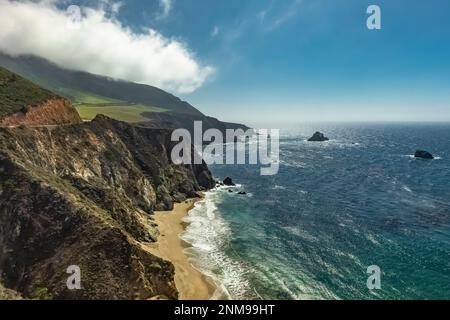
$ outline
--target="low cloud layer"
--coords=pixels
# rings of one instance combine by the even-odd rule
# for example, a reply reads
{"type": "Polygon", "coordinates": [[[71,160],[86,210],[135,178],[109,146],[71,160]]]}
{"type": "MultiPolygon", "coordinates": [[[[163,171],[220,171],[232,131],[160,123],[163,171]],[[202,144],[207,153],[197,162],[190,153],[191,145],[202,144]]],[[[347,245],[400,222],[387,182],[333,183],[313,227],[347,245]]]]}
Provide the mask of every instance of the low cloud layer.
{"type": "Polygon", "coordinates": [[[214,71],[212,67],[202,66],[184,44],[172,39],[167,39],[154,30],[148,29],[141,33],[136,33],[121,24],[117,19],[106,13],[105,8],[83,8],[73,7],[68,10],[57,9],[54,1],[45,0],[39,1],[20,1],[0,0],[0,50],[11,55],[31,54],[44,57],[60,66],[64,67],[155,86],[178,93],[189,93],[199,88],[214,71]]]}

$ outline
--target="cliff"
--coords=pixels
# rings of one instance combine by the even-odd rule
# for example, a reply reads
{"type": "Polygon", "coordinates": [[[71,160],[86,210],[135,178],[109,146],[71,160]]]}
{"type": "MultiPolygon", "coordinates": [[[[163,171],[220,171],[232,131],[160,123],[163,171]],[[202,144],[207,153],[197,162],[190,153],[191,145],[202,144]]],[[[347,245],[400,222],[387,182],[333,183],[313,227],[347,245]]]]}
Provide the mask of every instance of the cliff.
{"type": "Polygon", "coordinates": [[[82,121],[76,110],[67,99],[59,98],[55,98],[53,99],[47,100],[35,106],[29,106],[23,109],[24,111],[17,112],[11,115],[7,116],[0,120],[0,126],[4,127],[7,126],[18,126],[22,125],[35,126],[58,125],[63,125],[81,123],[82,121]]]}
{"type": "Polygon", "coordinates": [[[83,122],[75,109],[68,100],[64,99],[5,69],[0,68],[0,126],[16,126],[23,125],[40,126],[51,125],[74,124],[83,122]]]}
{"type": "Polygon", "coordinates": [[[19,294],[18,293],[11,290],[7,289],[4,288],[0,282],[0,300],[20,300],[21,298],[19,294]]]}
{"type": "Polygon", "coordinates": [[[174,284],[174,269],[171,263],[154,256],[145,250],[145,244],[157,241],[158,231],[152,217],[153,210],[167,210],[173,208],[173,202],[196,196],[197,192],[214,186],[214,182],[206,164],[189,166],[173,165],[170,160],[170,153],[174,143],[170,141],[170,131],[140,127],[99,116],[92,122],[65,126],[0,128],[0,281],[7,290],[13,290],[25,298],[86,299],[148,299],[160,295],[176,300],[178,294],[174,284]],[[68,290],[66,286],[67,277],[66,270],[69,265],[78,265],[81,269],[81,280],[82,290],[68,290]]]}
{"type": "Polygon", "coordinates": [[[250,129],[250,128],[244,125],[238,124],[219,121],[218,119],[211,117],[206,116],[190,115],[184,115],[168,112],[163,112],[159,113],[143,113],[143,116],[150,120],[149,121],[140,123],[142,126],[158,128],[169,128],[173,129],[182,128],[186,129],[190,132],[193,137],[194,133],[194,121],[202,121],[202,126],[203,132],[209,129],[217,129],[221,131],[225,135],[227,129],[243,129],[244,131],[250,129]]]}

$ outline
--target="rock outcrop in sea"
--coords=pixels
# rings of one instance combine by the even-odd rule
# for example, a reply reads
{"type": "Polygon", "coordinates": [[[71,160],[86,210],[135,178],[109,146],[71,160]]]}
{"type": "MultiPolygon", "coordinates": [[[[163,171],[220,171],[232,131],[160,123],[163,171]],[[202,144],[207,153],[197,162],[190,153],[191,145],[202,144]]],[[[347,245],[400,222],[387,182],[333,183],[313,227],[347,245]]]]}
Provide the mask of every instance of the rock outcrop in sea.
{"type": "Polygon", "coordinates": [[[427,151],[421,150],[417,150],[415,153],[415,158],[430,159],[434,159],[434,156],[430,153],[427,151]]]}
{"type": "Polygon", "coordinates": [[[313,142],[322,142],[327,141],[330,139],[326,137],[325,136],[323,133],[319,132],[315,132],[313,136],[312,137],[308,139],[308,141],[313,142]]]}
{"type": "Polygon", "coordinates": [[[233,182],[232,178],[228,177],[223,180],[223,184],[226,186],[235,186],[235,184],[233,182]]]}

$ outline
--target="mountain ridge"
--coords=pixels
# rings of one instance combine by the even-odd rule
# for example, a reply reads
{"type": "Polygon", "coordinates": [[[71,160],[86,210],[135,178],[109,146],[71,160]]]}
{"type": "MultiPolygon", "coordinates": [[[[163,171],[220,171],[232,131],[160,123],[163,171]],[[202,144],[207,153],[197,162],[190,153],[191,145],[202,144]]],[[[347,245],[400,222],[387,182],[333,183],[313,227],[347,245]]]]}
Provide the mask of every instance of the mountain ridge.
{"type": "MultiPolygon", "coordinates": [[[[96,110],[106,111],[108,106],[115,105],[123,111],[136,105],[142,105],[148,108],[156,108],[158,112],[149,112],[150,110],[143,108],[138,117],[144,117],[141,122],[147,122],[146,126],[155,127],[185,128],[192,131],[194,121],[204,121],[204,130],[215,128],[221,130],[241,128],[246,130],[250,128],[242,124],[223,122],[215,118],[207,116],[188,103],[175,96],[156,87],[119,80],[115,80],[107,77],[91,74],[86,72],[64,69],[49,61],[35,56],[21,56],[13,57],[0,52],[0,65],[30,80],[43,87],[69,99],[76,105],[81,105],[88,107],[95,105],[100,107],[96,110]]],[[[118,120],[127,121],[113,114],[105,114],[118,120]]]]}
{"type": "Polygon", "coordinates": [[[63,89],[76,89],[82,92],[90,92],[102,96],[122,101],[147,104],[152,106],[168,108],[170,110],[180,113],[203,115],[202,113],[186,102],[171,94],[163,90],[153,86],[145,85],[93,74],[86,72],[67,69],[62,68],[51,62],[43,58],[29,55],[13,57],[0,52],[0,65],[30,80],[47,89],[57,93],[70,99],[76,99],[63,89]]]}

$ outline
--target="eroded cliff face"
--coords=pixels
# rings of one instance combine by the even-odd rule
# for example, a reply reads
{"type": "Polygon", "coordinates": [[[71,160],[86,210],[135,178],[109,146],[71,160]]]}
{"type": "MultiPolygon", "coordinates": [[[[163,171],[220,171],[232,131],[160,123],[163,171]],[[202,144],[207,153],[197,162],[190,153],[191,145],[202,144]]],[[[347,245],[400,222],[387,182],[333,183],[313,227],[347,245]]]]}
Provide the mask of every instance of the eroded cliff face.
{"type": "Polygon", "coordinates": [[[167,210],[173,208],[173,202],[196,196],[197,192],[214,186],[214,181],[206,165],[183,166],[171,164],[170,153],[174,143],[170,141],[170,131],[144,128],[112,120],[100,115],[93,122],[76,125],[34,128],[24,127],[0,129],[0,280],[6,288],[16,291],[26,298],[87,299],[146,299],[161,295],[175,300],[178,295],[174,282],[174,269],[172,264],[152,255],[143,249],[144,245],[157,240],[158,231],[152,219],[152,211],[157,210],[167,210]],[[69,265],[78,265],[81,269],[82,290],[68,290],[66,284],[67,277],[66,270],[69,265]]]}
{"type": "Polygon", "coordinates": [[[68,100],[61,98],[53,98],[55,99],[50,99],[36,106],[27,106],[21,111],[0,119],[0,127],[10,127],[23,125],[32,126],[66,125],[71,124],[76,124],[83,123],[78,113],[68,100]]]}

